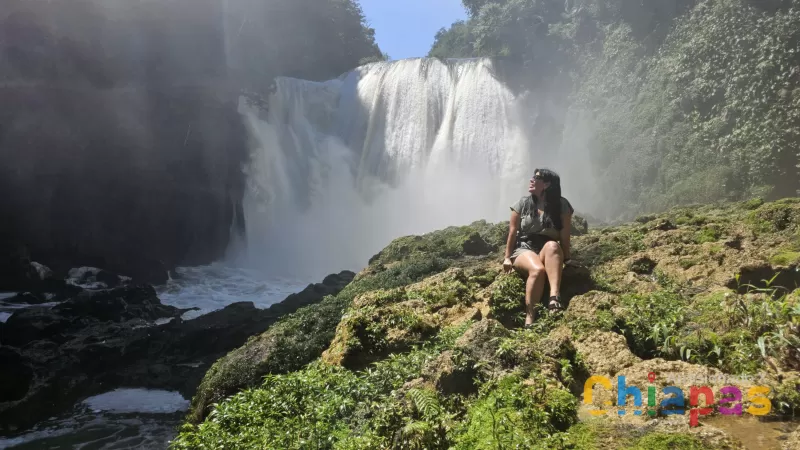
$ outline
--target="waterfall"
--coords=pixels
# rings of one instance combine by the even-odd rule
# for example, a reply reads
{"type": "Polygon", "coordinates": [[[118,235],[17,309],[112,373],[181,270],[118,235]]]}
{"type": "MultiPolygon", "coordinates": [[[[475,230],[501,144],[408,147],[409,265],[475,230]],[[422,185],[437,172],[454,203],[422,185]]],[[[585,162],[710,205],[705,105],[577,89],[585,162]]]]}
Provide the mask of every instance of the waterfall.
{"type": "Polygon", "coordinates": [[[526,192],[536,145],[526,137],[520,98],[498,77],[496,65],[489,59],[451,60],[411,59],[365,65],[330,81],[315,82],[289,78],[276,78],[276,88],[268,100],[268,112],[262,116],[254,108],[241,108],[252,142],[252,153],[246,172],[248,184],[243,202],[246,227],[246,243],[240,243],[234,255],[237,261],[276,274],[300,274],[314,279],[344,269],[357,270],[365,266],[369,258],[395,238],[485,219],[489,221],[508,220],[510,205],[526,192]]]}

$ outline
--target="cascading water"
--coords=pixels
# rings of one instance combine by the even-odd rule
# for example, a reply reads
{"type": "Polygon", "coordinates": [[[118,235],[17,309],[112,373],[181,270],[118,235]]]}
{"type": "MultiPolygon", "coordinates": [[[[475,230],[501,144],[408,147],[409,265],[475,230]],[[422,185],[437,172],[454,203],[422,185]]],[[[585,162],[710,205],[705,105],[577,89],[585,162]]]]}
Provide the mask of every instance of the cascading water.
{"type": "Polygon", "coordinates": [[[343,269],[359,270],[376,253],[395,237],[426,232],[453,225],[463,225],[482,218],[491,221],[507,219],[509,205],[524,193],[535,149],[526,137],[520,100],[496,75],[492,60],[482,59],[442,61],[434,59],[414,59],[370,64],[328,82],[313,82],[289,78],[277,78],[275,92],[269,97],[267,116],[261,119],[255,109],[242,108],[254,144],[250,164],[246,169],[249,185],[244,201],[247,243],[231,253],[236,261],[269,273],[315,279],[343,269]]]}

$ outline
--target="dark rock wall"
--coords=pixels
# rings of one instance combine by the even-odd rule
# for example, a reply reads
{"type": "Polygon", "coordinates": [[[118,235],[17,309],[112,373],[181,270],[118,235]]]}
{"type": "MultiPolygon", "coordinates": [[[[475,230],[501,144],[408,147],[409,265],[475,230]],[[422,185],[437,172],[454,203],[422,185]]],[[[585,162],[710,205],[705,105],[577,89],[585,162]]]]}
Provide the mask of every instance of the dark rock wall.
{"type": "Polygon", "coordinates": [[[31,257],[61,271],[79,264],[98,266],[148,280],[157,280],[162,269],[181,264],[200,264],[218,258],[227,246],[234,208],[242,192],[241,164],[246,158],[246,135],[237,112],[238,90],[228,76],[222,3],[217,0],[165,0],[157,2],[88,0],[49,2],[38,0],[5,0],[0,15],[0,203],[0,231],[7,239],[20,241],[30,249],[31,257]]]}

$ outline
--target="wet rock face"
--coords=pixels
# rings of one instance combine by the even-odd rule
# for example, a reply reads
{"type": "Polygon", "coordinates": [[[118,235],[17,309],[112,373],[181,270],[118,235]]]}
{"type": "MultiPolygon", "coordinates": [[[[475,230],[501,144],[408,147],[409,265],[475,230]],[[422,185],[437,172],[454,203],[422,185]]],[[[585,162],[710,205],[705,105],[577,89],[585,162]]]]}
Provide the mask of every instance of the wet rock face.
{"type": "MultiPolygon", "coordinates": [[[[45,418],[61,412],[83,398],[122,386],[131,386],[178,391],[190,398],[212,363],[253,336],[263,332],[282,316],[339,291],[354,277],[352,271],[328,276],[323,283],[310,285],[303,291],[266,310],[256,308],[252,302],[241,302],[188,321],[179,319],[184,310],[162,304],[152,286],[127,284],[113,289],[90,290],[78,288],[76,295],[54,306],[34,306],[16,311],[0,328],[0,404],[0,434],[26,428],[45,418]]],[[[92,270],[95,281],[106,284],[121,280],[117,275],[92,270]]]]}

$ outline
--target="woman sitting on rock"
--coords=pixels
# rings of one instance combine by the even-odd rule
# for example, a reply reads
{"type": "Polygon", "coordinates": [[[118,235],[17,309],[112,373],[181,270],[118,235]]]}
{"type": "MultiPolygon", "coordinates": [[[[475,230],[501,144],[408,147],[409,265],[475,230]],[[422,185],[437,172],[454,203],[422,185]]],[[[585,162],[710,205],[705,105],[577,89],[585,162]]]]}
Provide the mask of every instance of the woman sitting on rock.
{"type": "Polygon", "coordinates": [[[574,210],[568,200],[561,196],[560,177],[554,172],[544,169],[536,169],[529,183],[528,194],[511,207],[512,212],[509,227],[509,231],[503,266],[507,273],[513,268],[527,276],[525,296],[526,312],[525,326],[528,327],[534,321],[534,305],[542,296],[546,276],[550,283],[550,295],[548,309],[552,312],[562,311],[560,288],[563,265],[570,259],[570,241],[571,221],[574,210]]]}

